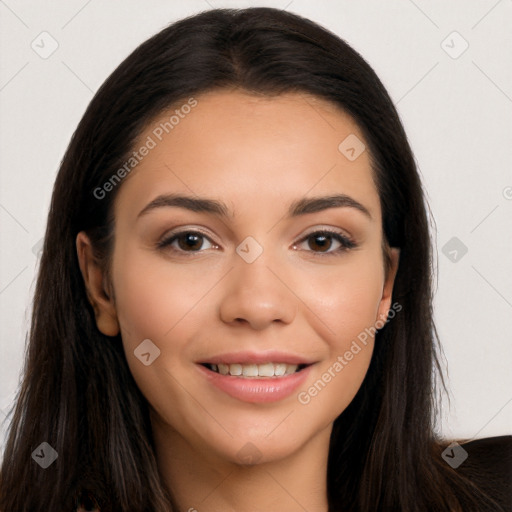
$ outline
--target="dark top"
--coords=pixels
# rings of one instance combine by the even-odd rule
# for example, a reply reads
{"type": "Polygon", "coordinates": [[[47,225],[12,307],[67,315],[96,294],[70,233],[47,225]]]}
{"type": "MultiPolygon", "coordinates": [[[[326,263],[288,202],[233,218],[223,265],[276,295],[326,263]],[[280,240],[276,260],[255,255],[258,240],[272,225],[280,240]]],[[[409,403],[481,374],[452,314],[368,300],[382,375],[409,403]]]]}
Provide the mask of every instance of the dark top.
{"type": "MultiPolygon", "coordinates": [[[[443,451],[443,459],[462,473],[490,497],[498,502],[506,512],[512,512],[512,435],[479,439],[463,443],[451,449],[443,451]],[[465,452],[459,450],[462,446],[465,452]]],[[[79,508],[76,512],[94,511],[99,512],[90,501],[79,508]]]]}
{"type": "Polygon", "coordinates": [[[457,469],[502,506],[505,511],[512,512],[512,435],[479,439],[461,444],[468,456],[457,469]]]}

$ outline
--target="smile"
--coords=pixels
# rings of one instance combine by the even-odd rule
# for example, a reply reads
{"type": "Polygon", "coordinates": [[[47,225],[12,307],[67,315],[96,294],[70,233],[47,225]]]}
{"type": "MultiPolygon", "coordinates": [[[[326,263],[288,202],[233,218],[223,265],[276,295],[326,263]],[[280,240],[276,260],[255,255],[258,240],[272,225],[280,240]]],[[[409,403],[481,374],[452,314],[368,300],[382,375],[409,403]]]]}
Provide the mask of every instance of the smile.
{"type": "Polygon", "coordinates": [[[267,403],[279,401],[287,398],[294,394],[298,388],[304,385],[314,365],[310,364],[264,363],[255,364],[251,363],[247,364],[233,363],[227,364],[218,362],[197,364],[196,367],[212,388],[243,402],[258,403],[267,403]]]}
{"type": "Polygon", "coordinates": [[[203,365],[210,370],[225,376],[227,375],[248,378],[259,378],[282,377],[296,373],[306,367],[308,365],[302,364],[293,364],[268,362],[263,364],[243,364],[239,363],[225,364],[227,363],[211,364],[207,363],[203,365]]]}

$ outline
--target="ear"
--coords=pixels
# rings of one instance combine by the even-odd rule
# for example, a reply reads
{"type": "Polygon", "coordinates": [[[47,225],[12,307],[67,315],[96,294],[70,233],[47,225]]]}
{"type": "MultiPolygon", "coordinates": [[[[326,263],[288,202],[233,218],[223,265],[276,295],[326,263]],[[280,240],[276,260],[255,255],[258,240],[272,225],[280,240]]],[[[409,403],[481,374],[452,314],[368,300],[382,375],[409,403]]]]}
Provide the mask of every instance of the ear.
{"type": "Polygon", "coordinates": [[[388,248],[389,260],[390,264],[386,274],[381,298],[378,311],[378,316],[377,320],[386,321],[391,307],[392,295],[395,278],[398,270],[400,250],[397,248],[388,248]]]}
{"type": "Polygon", "coordinates": [[[98,329],[104,334],[108,336],[116,336],[120,330],[112,294],[107,291],[105,275],[93,255],[92,245],[88,236],[82,231],[77,235],[76,242],[76,246],[80,269],[85,285],[88,299],[93,308],[98,329]]]}

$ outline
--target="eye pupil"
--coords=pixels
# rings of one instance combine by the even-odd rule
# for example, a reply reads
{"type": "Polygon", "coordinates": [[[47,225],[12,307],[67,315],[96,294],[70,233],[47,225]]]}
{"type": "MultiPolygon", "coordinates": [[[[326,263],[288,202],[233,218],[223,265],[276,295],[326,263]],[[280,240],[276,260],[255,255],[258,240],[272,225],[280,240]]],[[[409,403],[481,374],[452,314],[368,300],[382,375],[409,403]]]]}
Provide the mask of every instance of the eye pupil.
{"type": "Polygon", "coordinates": [[[321,234],[317,234],[309,238],[308,244],[311,249],[316,251],[323,252],[327,251],[331,247],[332,243],[332,237],[328,235],[321,234]]]}
{"type": "Polygon", "coordinates": [[[178,238],[178,244],[181,250],[197,250],[201,248],[203,241],[203,236],[195,233],[186,233],[178,238]]]}

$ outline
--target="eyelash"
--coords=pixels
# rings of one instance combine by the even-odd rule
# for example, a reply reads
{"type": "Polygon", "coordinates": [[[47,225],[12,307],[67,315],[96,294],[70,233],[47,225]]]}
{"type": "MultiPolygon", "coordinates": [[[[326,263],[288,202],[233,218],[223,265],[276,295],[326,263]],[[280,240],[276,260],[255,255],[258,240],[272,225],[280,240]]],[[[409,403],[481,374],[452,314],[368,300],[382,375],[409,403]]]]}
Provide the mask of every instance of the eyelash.
{"type": "MultiPolygon", "coordinates": [[[[341,254],[357,247],[357,245],[354,240],[336,231],[328,229],[321,229],[308,234],[297,242],[293,244],[293,248],[300,244],[315,236],[326,236],[331,237],[340,244],[339,248],[332,251],[325,252],[317,251],[306,251],[322,257],[337,255],[341,254]]],[[[181,236],[187,234],[198,235],[206,239],[214,246],[218,247],[207,235],[197,230],[185,230],[174,233],[172,233],[157,243],[157,248],[162,250],[167,248],[181,236]]],[[[171,248],[172,250],[185,256],[189,257],[204,251],[186,251],[172,247],[171,248]]]]}
{"type": "Polygon", "coordinates": [[[332,251],[325,252],[317,251],[306,251],[308,252],[312,252],[316,255],[323,257],[335,255],[343,253],[348,251],[357,247],[357,245],[354,240],[336,231],[324,228],[320,230],[314,231],[310,233],[305,236],[295,244],[293,246],[300,244],[306,241],[310,238],[317,236],[326,236],[331,237],[340,244],[339,248],[332,251]]]}

